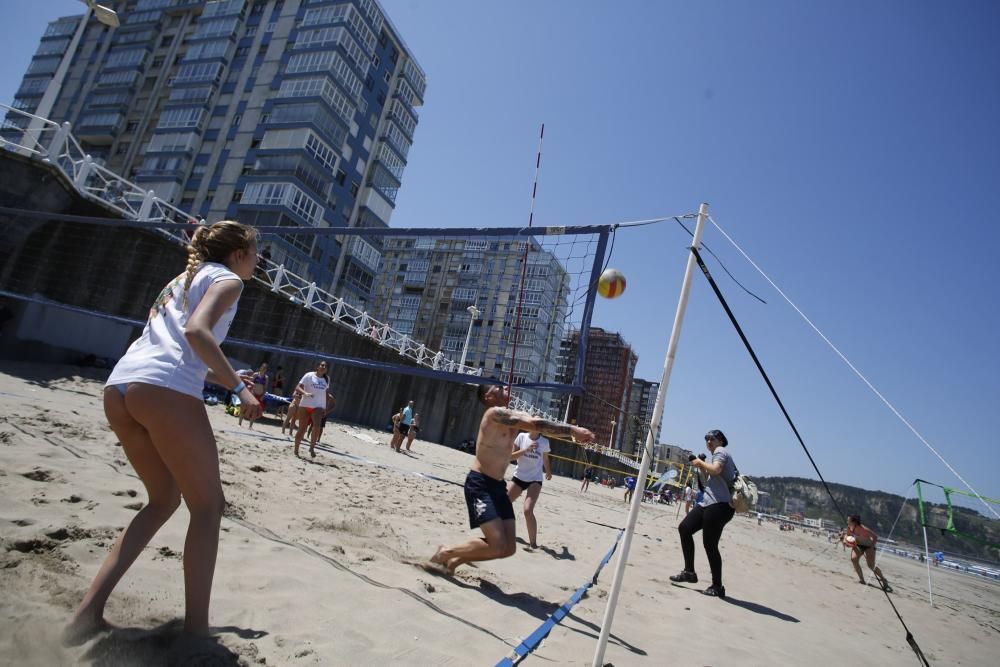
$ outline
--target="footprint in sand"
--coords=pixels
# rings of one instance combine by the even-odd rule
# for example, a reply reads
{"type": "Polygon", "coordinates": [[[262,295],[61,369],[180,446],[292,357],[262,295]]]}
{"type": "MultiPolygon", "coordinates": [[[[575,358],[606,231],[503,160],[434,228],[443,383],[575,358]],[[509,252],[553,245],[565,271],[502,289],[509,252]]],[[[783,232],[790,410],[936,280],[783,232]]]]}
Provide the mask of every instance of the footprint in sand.
{"type": "Polygon", "coordinates": [[[36,523],[36,521],[32,519],[17,519],[12,521],[13,524],[23,527],[32,525],[36,523]]]}
{"type": "Polygon", "coordinates": [[[142,509],[145,503],[139,502],[134,503],[130,503],[124,506],[127,509],[137,511],[142,509]]]}
{"type": "Polygon", "coordinates": [[[6,551],[17,551],[21,553],[27,553],[42,554],[50,552],[58,546],[56,542],[48,538],[30,538],[15,541],[6,547],[6,551]]]}
{"type": "Polygon", "coordinates": [[[180,559],[182,558],[182,554],[166,546],[162,546],[156,551],[162,558],[180,559]]]}
{"type": "Polygon", "coordinates": [[[45,469],[36,468],[29,473],[22,473],[22,476],[28,479],[39,482],[49,482],[54,481],[58,478],[53,472],[45,469]]]}
{"type": "Polygon", "coordinates": [[[137,497],[137,491],[130,489],[128,490],[122,490],[113,492],[112,495],[117,496],[122,496],[137,497]]]}

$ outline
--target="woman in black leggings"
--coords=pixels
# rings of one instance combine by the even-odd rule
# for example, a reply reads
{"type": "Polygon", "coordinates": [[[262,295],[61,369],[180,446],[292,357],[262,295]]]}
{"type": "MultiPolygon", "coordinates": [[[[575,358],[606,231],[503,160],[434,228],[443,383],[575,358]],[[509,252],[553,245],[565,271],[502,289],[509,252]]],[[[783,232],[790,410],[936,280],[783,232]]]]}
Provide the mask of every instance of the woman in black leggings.
{"type": "Polygon", "coordinates": [[[711,430],[705,435],[706,446],[712,454],[711,463],[692,456],[690,464],[709,476],[704,492],[702,503],[690,511],[678,526],[684,560],[684,571],[669,578],[675,582],[697,583],[698,578],[694,568],[695,549],[693,535],[701,529],[703,535],[703,543],[712,573],[712,585],[702,592],[706,595],[725,598],[725,589],[722,583],[722,561],[718,546],[724,527],[734,516],[735,511],[730,505],[731,496],[729,486],[736,477],[736,467],[726,449],[728,440],[720,430],[711,430]]]}

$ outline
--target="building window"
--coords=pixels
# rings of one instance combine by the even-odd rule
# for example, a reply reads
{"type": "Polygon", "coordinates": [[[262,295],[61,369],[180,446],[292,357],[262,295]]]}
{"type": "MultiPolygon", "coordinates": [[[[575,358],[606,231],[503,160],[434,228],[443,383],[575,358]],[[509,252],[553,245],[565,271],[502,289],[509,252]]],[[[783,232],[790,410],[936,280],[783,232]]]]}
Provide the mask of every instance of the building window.
{"type": "Polygon", "coordinates": [[[351,189],[350,187],[350,192],[352,197],[356,197],[360,187],[360,184],[357,182],[352,182],[351,189]]]}
{"type": "Polygon", "coordinates": [[[235,127],[239,125],[242,119],[242,114],[237,113],[233,117],[231,125],[235,127]]]}
{"type": "Polygon", "coordinates": [[[130,142],[120,142],[117,147],[115,153],[117,155],[125,154],[129,150],[130,146],[130,142]]]}
{"type": "Polygon", "coordinates": [[[387,84],[391,82],[392,75],[391,71],[387,70],[386,70],[383,76],[384,80],[387,84]]]}
{"type": "Polygon", "coordinates": [[[336,180],[339,185],[344,186],[346,179],[346,173],[343,169],[338,169],[336,176],[336,180]]]}
{"type": "Polygon", "coordinates": [[[378,55],[375,53],[372,57],[372,65],[377,68],[380,64],[380,59],[378,55]]]}
{"type": "Polygon", "coordinates": [[[138,121],[129,121],[126,126],[126,132],[133,132],[137,129],[138,125],[138,121]]]}
{"type": "Polygon", "coordinates": [[[367,75],[364,84],[366,88],[366,89],[371,90],[373,89],[374,81],[371,75],[367,75]]]}

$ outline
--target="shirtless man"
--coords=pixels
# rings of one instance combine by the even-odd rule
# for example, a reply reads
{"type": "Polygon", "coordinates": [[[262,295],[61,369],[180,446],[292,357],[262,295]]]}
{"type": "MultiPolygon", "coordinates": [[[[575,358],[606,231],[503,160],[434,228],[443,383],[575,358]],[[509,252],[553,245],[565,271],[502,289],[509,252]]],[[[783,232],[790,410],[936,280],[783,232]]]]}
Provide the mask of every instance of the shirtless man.
{"type": "Polygon", "coordinates": [[[595,435],[590,431],[580,427],[557,423],[507,408],[509,393],[507,388],[494,385],[480,385],[478,393],[479,401],[488,407],[481,421],[477,439],[475,460],[465,482],[465,494],[471,528],[481,528],[484,537],[449,547],[440,546],[430,562],[453,573],[460,564],[509,557],[516,552],[515,514],[504,481],[504,473],[510,460],[514,440],[520,431],[538,432],[551,437],[562,438],[572,437],[578,442],[584,443],[592,441],[595,435]]]}

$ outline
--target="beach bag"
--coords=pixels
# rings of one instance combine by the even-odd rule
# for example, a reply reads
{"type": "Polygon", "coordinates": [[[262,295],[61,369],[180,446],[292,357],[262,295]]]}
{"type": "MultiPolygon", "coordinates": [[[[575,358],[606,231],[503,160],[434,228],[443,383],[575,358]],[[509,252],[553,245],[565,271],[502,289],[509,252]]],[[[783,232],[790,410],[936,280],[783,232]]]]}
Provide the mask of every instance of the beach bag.
{"type": "Polygon", "coordinates": [[[730,488],[731,497],[730,504],[737,513],[743,513],[748,511],[755,506],[758,498],[758,493],[756,485],[748,478],[742,475],[737,468],[735,477],[729,488],[730,488]]]}

